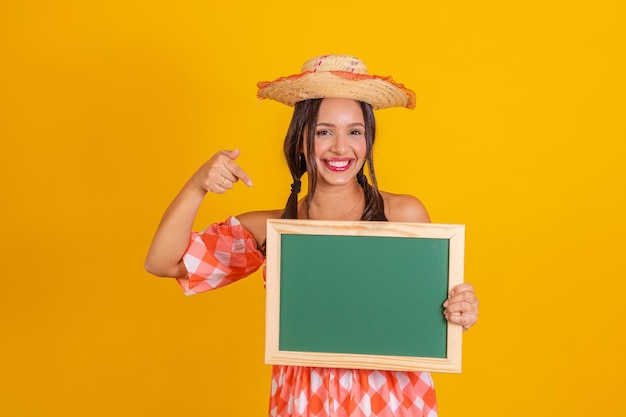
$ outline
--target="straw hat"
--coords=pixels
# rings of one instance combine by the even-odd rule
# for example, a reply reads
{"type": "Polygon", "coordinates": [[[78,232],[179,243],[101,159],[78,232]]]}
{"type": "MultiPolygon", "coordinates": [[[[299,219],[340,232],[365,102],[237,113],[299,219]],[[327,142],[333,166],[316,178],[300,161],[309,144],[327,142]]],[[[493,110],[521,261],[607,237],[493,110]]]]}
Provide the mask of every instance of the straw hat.
{"type": "Polygon", "coordinates": [[[324,55],[309,60],[305,62],[300,73],[270,81],[258,82],[258,88],[257,97],[271,99],[293,107],[297,102],[309,99],[320,98],[348,98],[368,103],[372,105],[374,109],[381,109],[393,107],[405,107],[411,109],[415,107],[415,93],[401,84],[396,82],[389,76],[369,75],[365,64],[357,58],[344,55],[324,55]]]}

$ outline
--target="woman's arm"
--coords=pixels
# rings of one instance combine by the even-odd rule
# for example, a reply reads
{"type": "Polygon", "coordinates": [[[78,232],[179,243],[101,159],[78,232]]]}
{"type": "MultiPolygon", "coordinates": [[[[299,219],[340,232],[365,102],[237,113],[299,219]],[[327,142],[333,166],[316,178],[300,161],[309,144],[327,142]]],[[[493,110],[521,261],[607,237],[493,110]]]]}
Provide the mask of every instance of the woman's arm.
{"type": "Polygon", "coordinates": [[[187,273],[182,258],[189,244],[190,235],[195,217],[207,193],[212,192],[218,194],[222,194],[233,187],[238,180],[242,180],[248,187],[252,186],[252,181],[248,176],[234,161],[239,155],[239,150],[229,151],[222,150],[201,166],[188,181],[172,202],[166,211],[158,227],[147,255],[145,263],[146,270],[155,275],[165,277],[184,277],[187,273]]]}

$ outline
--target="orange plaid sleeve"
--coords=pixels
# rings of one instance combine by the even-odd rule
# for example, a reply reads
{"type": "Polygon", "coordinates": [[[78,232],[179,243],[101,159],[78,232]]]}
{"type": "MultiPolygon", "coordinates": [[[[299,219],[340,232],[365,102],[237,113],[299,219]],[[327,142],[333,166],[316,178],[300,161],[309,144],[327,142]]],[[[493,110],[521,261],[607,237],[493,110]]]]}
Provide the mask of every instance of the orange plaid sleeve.
{"type": "Polygon", "coordinates": [[[214,224],[201,233],[192,232],[189,246],[183,257],[184,264],[188,272],[187,276],[176,279],[186,295],[190,295],[208,291],[228,285],[255,272],[264,264],[264,255],[258,250],[255,238],[236,218],[231,216],[223,222],[214,224]]]}

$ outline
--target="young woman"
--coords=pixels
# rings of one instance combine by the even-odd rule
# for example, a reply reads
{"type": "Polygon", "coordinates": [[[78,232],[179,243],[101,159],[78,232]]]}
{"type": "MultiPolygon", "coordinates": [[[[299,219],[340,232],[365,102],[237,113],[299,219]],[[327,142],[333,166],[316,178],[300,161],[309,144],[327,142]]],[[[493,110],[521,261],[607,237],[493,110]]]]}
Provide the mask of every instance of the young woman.
{"type": "MultiPolygon", "coordinates": [[[[146,260],[146,269],[156,275],[176,278],[187,295],[225,286],[254,272],[264,264],[266,220],[276,218],[296,218],[322,220],[366,220],[404,222],[430,222],[424,205],[414,196],[378,191],[372,155],[375,133],[374,109],[393,107],[414,108],[415,93],[389,78],[369,75],[363,63],[354,57],[327,55],[307,61],[299,74],[259,84],[259,97],[272,99],[295,107],[284,145],[284,153],[293,178],[291,195],[284,209],[248,212],[213,225],[200,234],[191,231],[194,218],[207,193],[224,194],[239,181],[251,187],[252,180],[236,162],[240,151],[219,151],[197,171],[185,185],[167,210],[157,230],[146,260]],[[299,199],[300,181],[305,172],[309,183],[307,195],[299,199]]],[[[438,415],[432,377],[426,372],[411,372],[321,368],[274,365],[273,370],[269,416],[417,417],[438,415]]],[[[478,301],[470,283],[454,287],[445,303],[444,318],[467,329],[477,322],[478,301]]]]}

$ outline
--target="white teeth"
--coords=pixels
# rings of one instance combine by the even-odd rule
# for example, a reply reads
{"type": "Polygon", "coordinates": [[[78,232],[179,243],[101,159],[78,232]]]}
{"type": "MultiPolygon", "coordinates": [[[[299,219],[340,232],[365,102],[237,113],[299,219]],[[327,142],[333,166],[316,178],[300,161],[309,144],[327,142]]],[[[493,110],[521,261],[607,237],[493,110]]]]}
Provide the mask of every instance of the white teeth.
{"type": "Polygon", "coordinates": [[[339,167],[339,168],[347,166],[349,163],[349,161],[327,161],[327,164],[330,166],[335,167],[339,167]]]}

